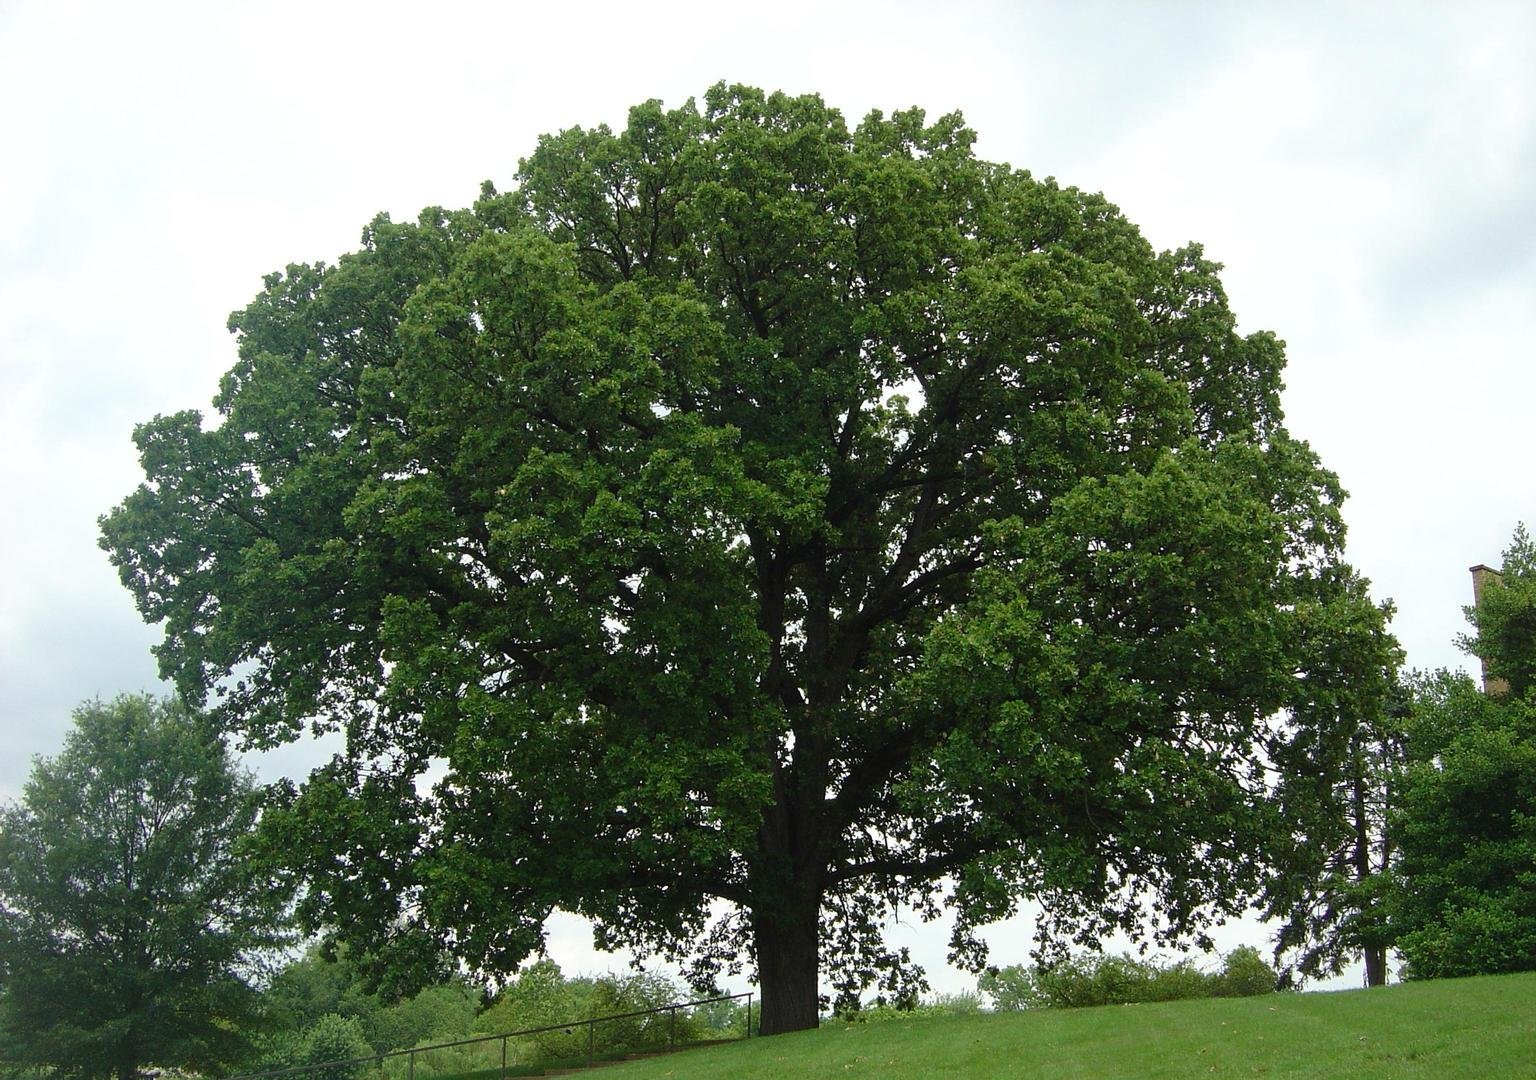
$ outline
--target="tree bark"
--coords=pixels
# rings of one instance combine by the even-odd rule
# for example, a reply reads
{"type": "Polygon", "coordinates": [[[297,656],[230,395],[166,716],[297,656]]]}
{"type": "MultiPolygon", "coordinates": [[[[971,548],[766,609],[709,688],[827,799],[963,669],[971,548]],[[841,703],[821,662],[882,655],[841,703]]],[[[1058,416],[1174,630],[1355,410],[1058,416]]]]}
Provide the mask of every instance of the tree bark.
{"type": "MultiPolygon", "coordinates": [[[[1352,853],[1356,880],[1363,885],[1378,872],[1372,863],[1372,830],[1368,804],[1367,777],[1363,765],[1358,762],[1352,790],[1355,837],[1354,849],[1352,853]]],[[[1384,986],[1386,982],[1386,948],[1376,945],[1365,945],[1362,949],[1368,987],[1384,986]]],[[[1382,869],[1386,867],[1386,858],[1382,859],[1382,869]]]]}
{"type": "Polygon", "coordinates": [[[1368,987],[1384,986],[1386,982],[1386,948],[1379,946],[1367,946],[1363,951],[1366,973],[1366,982],[1368,987]]]}
{"type": "Polygon", "coordinates": [[[819,924],[819,899],[807,898],[792,904],[753,913],[752,919],[761,1001],[760,1034],[765,1035],[815,1028],[819,1023],[819,924]]]}

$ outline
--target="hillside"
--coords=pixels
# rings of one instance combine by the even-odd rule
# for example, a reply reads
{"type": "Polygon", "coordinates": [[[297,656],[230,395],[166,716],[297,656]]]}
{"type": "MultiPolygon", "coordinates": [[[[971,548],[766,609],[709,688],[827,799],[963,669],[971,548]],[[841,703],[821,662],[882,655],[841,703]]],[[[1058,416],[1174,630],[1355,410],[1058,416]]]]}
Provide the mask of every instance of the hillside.
{"type": "Polygon", "coordinates": [[[694,1051],[605,1069],[604,1080],[851,1080],[864,1077],[900,1080],[959,1076],[972,1080],[1088,1080],[1232,1077],[1307,1078],[1536,1078],[1536,974],[1415,983],[1381,989],[978,1016],[958,1019],[938,1018],[849,1025],[834,1023],[812,1031],[694,1051]]]}

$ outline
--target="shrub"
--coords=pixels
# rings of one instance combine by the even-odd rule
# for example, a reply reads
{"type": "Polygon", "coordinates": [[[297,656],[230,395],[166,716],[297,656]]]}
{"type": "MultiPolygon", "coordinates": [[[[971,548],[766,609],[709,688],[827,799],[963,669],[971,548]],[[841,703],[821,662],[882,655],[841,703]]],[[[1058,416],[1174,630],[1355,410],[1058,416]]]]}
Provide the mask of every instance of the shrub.
{"type": "Polygon", "coordinates": [[[995,1010],[1010,1011],[1031,1008],[1066,1008],[1193,999],[1220,996],[1251,996],[1275,991],[1277,972],[1252,948],[1241,947],[1227,956],[1219,973],[1205,973],[1187,959],[1168,965],[1127,955],[1082,954],[1051,965],[1026,968],[1017,964],[984,974],[977,986],[991,999],[995,1010]]]}
{"type": "MultiPolygon", "coordinates": [[[[553,961],[542,960],[526,968],[499,996],[474,1025],[477,1031],[490,1034],[557,1025],[553,1030],[511,1041],[510,1048],[517,1061],[526,1063],[586,1057],[588,1045],[587,1020],[665,1007],[687,998],[669,979],[655,973],[566,979],[553,961]]],[[[678,1010],[675,1016],[665,1012],[597,1023],[592,1033],[593,1050],[599,1057],[707,1039],[718,1016],[713,1012],[695,1017],[692,1010],[678,1010]]]]}
{"type": "Polygon", "coordinates": [[[980,994],[973,992],[962,992],[954,994],[938,994],[926,1002],[922,1001],[910,1008],[902,1008],[886,1002],[880,1002],[846,1013],[838,1013],[839,1018],[851,1023],[865,1024],[889,1022],[938,1017],[959,1017],[979,1014],[985,1005],[980,994]]]}
{"type": "Polygon", "coordinates": [[[991,970],[983,974],[978,981],[978,990],[991,1000],[993,1008],[998,1011],[1016,1011],[1039,1006],[1039,989],[1036,984],[1034,970],[1021,965],[1011,965],[991,970]]]}
{"type": "Polygon", "coordinates": [[[952,994],[938,994],[929,1002],[920,1004],[916,1010],[919,1014],[954,1017],[976,1015],[982,1011],[983,1003],[981,995],[975,992],[963,992],[952,994]]]}
{"type": "MultiPolygon", "coordinates": [[[[343,1017],[333,1013],[321,1017],[305,1032],[296,1064],[309,1065],[366,1057],[375,1053],[363,1035],[361,1026],[355,1017],[343,1017]]],[[[305,1080],[353,1080],[363,1073],[364,1064],[334,1066],[303,1074],[305,1080]]]]}
{"type": "Polygon", "coordinates": [[[1275,992],[1278,984],[1278,973],[1253,947],[1244,946],[1234,950],[1224,958],[1222,971],[1215,978],[1214,996],[1229,997],[1256,996],[1275,992]]]}
{"type": "MultiPolygon", "coordinates": [[[[267,1040],[262,1052],[255,1058],[253,1071],[266,1071],[308,1066],[365,1057],[376,1052],[364,1037],[361,1024],[356,1017],[328,1013],[320,1016],[299,1031],[289,1030],[277,1032],[267,1040]]],[[[363,1065],[339,1066],[302,1073],[302,1080],[352,1080],[362,1074],[363,1065]]]]}
{"type": "MultiPolygon", "coordinates": [[[[732,1038],[746,1034],[747,1007],[743,999],[714,1002],[693,1010],[693,1022],[698,1027],[701,1038],[708,1039],[732,1038]]],[[[752,1019],[755,1028],[758,1017],[758,1009],[754,1000],[752,1019]]]]}
{"type": "MultiPolygon", "coordinates": [[[[1211,996],[1213,988],[1212,977],[1203,972],[1190,960],[1185,959],[1164,968],[1150,962],[1146,965],[1149,973],[1145,988],[1144,1001],[1160,1001],[1185,1000],[1211,996]]],[[[1269,989],[1273,989],[1274,975],[1271,971],[1269,989]]]]}
{"type": "MultiPolygon", "coordinates": [[[[558,965],[546,959],[532,964],[504,989],[497,999],[481,1016],[475,1027],[488,1034],[565,1024],[579,1017],[591,980],[566,980],[558,965]]],[[[511,1047],[515,1060],[524,1061],[571,1057],[585,1050],[586,1031],[572,1026],[513,1041],[511,1047]]]]}
{"type": "Polygon", "coordinates": [[[1064,1008],[1169,1000],[1207,995],[1203,976],[1185,961],[1168,969],[1161,969],[1155,963],[1128,956],[1088,956],[1072,958],[1052,967],[1038,970],[1035,979],[1041,1006],[1064,1008]]]}
{"type": "Polygon", "coordinates": [[[458,979],[445,984],[427,987],[412,997],[378,1010],[363,1018],[363,1027],[370,1041],[377,1050],[384,1051],[467,1037],[476,1024],[479,996],[468,984],[458,979]]]}
{"type": "Polygon", "coordinates": [[[1446,904],[1433,921],[1404,935],[1398,943],[1404,962],[1403,977],[1409,979],[1468,976],[1529,970],[1536,965],[1536,922],[1530,918],[1531,901],[1517,899],[1513,889],[1504,894],[1462,896],[1459,904],[1446,904]]]}
{"type": "MultiPolygon", "coordinates": [[[[676,1014],[660,1013],[608,1021],[595,1026],[595,1044],[600,1051],[643,1049],[693,1041],[702,1037],[702,1028],[687,1010],[678,1010],[676,1014]]],[[[684,999],[672,982],[659,974],[642,973],[623,978],[608,976],[594,980],[582,1006],[582,1016],[594,1018],[663,1007],[684,999]]]]}
{"type": "MultiPolygon", "coordinates": [[[[415,1055],[413,1063],[406,1054],[385,1059],[382,1080],[433,1080],[440,1077],[463,1077],[467,1074],[488,1073],[494,1069],[499,1070],[500,1058],[499,1043],[463,1046],[423,1051],[415,1055]]],[[[358,1080],[375,1080],[381,1074],[370,1072],[358,1080]]],[[[305,1076],[293,1080],[308,1080],[305,1076]]]]}

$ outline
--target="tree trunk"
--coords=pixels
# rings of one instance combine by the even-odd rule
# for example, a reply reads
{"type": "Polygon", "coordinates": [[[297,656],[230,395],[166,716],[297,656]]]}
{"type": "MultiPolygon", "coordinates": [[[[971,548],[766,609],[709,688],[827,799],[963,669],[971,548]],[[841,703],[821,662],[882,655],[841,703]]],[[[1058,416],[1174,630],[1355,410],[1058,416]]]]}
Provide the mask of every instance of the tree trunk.
{"type": "Polygon", "coordinates": [[[1379,946],[1367,946],[1363,951],[1366,973],[1366,982],[1369,987],[1383,986],[1386,982],[1386,948],[1379,946]]]}
{"type": "Polygon", "coordinates": [[[812,899],[753,913],[752,920],[761,999],[760,1034],[765,1035],[815,1028],[819,1022],[818,975],[819,899],[812,899]]]}
{"type": "MultiPolygon", "coordinates": [[[[1372,834],[1367,791],[1368,779],[1363,765],[1356,759],[1357,770],[1353,785],[1353,810],[1355,837],[1352,859],[1357,882],[1365,884],[1378,872],[1372,862],[1372,834]]],[[[1366,984],[1370,987],[1386,985],[1386,967],[1385,948],[1378,945],[1364,945],[1362,949],[1366,972],[1366,984]]],[[[1386,867],[1386,858],[1382,857],[1382,868],[1386,867]]]]}

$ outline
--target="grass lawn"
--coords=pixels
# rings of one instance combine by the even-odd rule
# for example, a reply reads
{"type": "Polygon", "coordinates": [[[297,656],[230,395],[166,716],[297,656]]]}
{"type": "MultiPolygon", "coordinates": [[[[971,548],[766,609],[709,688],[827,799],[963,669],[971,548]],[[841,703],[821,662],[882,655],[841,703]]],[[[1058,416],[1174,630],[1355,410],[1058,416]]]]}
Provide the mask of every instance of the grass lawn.
{"type": "Polygon", "coordinates": [[[962,1077],[971,1080],[1084,1080],[1234,1077],[1384,1080],[1388,1078],[1536,1078],[1536,974],[1419,983],[1379,989],[976,1016],[957,1019],[915,1019],[863,1025],[827,1024],[819,1030],[718,1046],[602,1069],[601,1080],[853,1080],[864,1077],[909,1080],[932,1077],[962,1077]]]}

